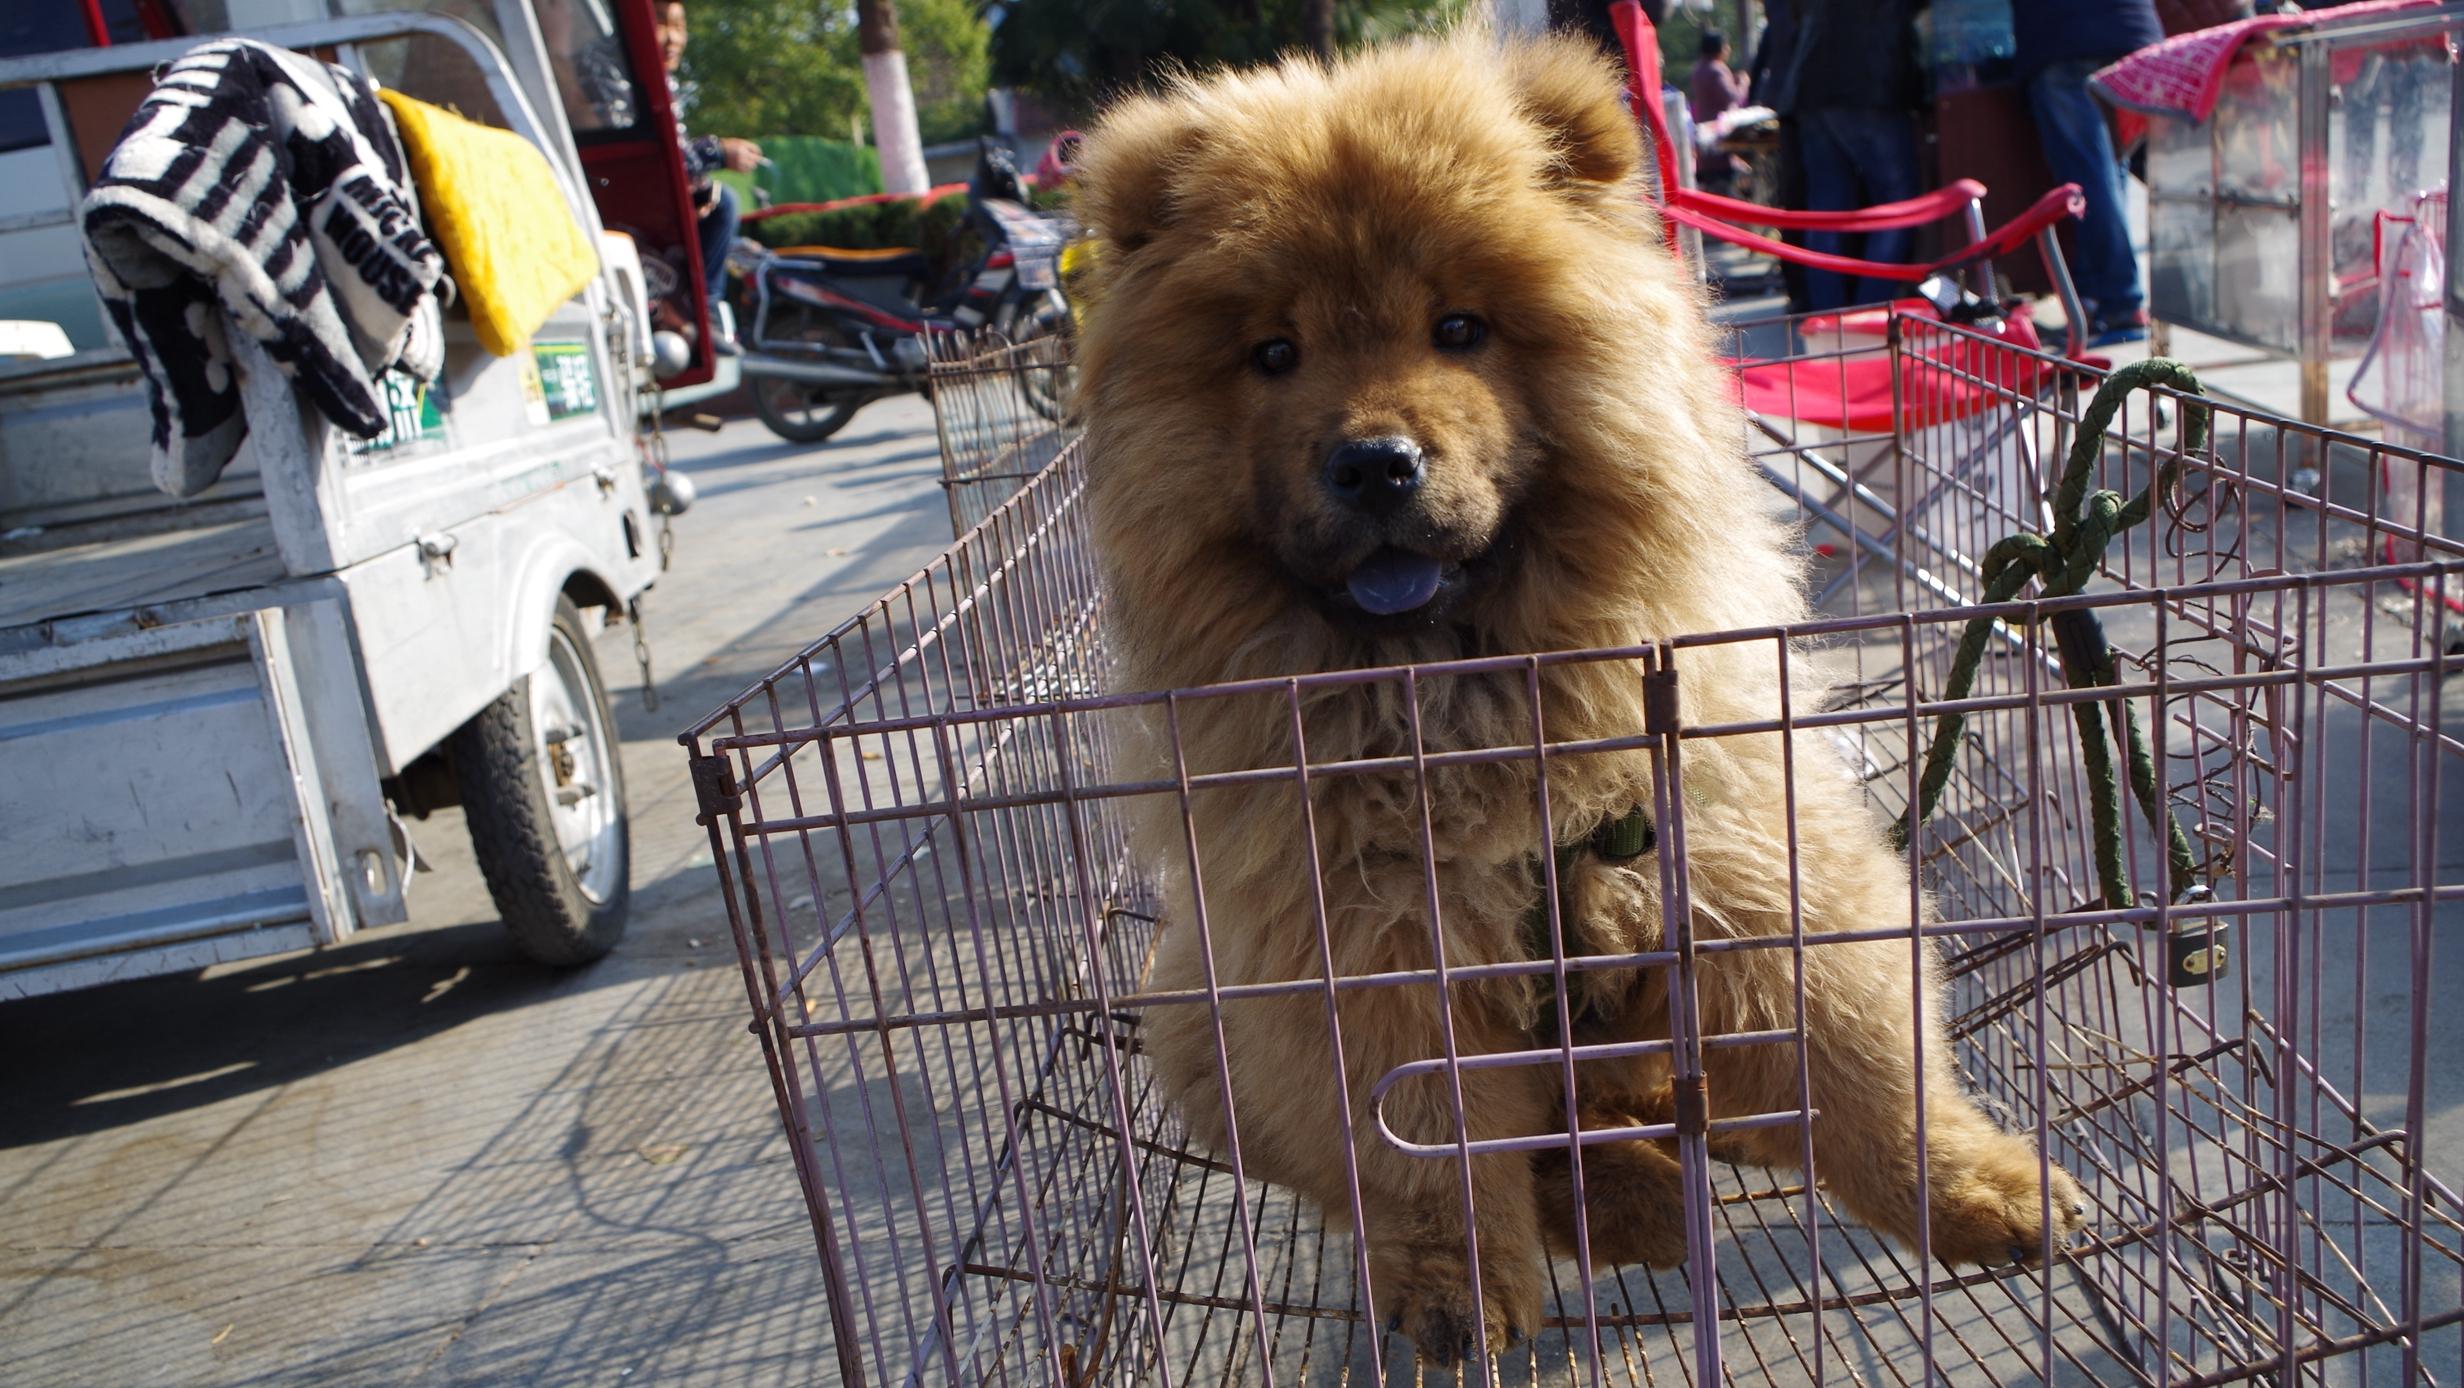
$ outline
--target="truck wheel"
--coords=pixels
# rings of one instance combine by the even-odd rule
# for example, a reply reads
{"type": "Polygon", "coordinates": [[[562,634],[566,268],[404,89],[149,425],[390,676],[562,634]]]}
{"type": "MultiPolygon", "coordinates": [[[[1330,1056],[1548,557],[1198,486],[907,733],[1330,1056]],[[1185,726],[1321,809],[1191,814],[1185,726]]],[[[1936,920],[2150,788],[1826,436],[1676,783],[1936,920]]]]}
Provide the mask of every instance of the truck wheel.
{"type": "Polygon", "coordinates": [[[582,618],[569,599],[558,598],[544,663],[454,733],[448,744],[478,861],[492,897],[519,950],[537,962],[562,968],[596,960],[613,948],[624,931],[629,903],[629,832],[615,723],[582,618]]]}
{"type": "Polygon", "coordinates": [[[783,378],[770,377],[754,380],[752,392],[756,412],[762,423],[783,440],[801,443],[819,443],[836,434],[870,398],[860,393],[844,391],[832,392],[783,378]]]}

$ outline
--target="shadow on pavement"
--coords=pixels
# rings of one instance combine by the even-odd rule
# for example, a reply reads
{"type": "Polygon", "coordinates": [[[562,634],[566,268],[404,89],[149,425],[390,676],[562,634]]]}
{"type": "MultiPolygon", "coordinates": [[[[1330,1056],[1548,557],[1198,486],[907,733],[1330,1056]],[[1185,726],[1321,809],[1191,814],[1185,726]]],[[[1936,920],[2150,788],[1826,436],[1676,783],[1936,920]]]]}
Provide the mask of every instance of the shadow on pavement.
{"type": "Polygon", "coordinates": [[[422,1040],[485,1015],[587,987],[605,963],[571,971],[550,970],[521,959],[498,924],[423,929],[397,928],[358,937],[329,949],[284,956],[215,974],[182,973],[30,999],[0,1007],[0,1051],[46,1057],[40,1065],[9,1066],[0,1077],[0,1148],[24,1146],[116,1127],[278,1085],[422,1040]]]}

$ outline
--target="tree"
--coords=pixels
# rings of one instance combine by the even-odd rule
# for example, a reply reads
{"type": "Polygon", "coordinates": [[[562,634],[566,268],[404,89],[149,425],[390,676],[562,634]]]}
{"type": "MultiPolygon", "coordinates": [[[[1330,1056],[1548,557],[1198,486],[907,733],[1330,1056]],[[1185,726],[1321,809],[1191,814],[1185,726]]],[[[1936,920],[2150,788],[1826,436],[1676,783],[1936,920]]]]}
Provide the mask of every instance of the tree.
{"type": "Polygon", "coordinates": [[[856,0],[861,57],[874,122],[875,142],[881,156],[885,190],[892,193],[921,193],[930,186],[921,151],[921,140],[905,55],[900,48],[895,0],[856,0]]]}
{"type": "MultiPolygon", "coordinates": [[[[689,0],[693,36],[685,58],[686,75],[697,89],[691,119],[696,131],[758,136],[792,134],[855,138],[871,119],[855,10],[807,0],[689,0]]],[[[922,137],[929,142],[963,137],[981,128],[984,91],[989,83],[989,28],[969,0],[900,0],[898,18],[922,137]]]]}
{"type": "Polygon", "coordinates": [[[1437,26],[1462,11],[1465,0],[1181,0],[1165,5],[1152,0],[1014,0],[992,32],[992,75],[996,82],[1033,91],[1067,111],[1085,112],[1116,91],[1134,88],[1174,64],[1197,69],[1264,62],[1288,51],[1313,48],[1312,21],[1321,15],[1331,31],[1325,52],[1393,35],[1437,26]]]}
{"type": "Polygon", "coordinates": [[[1303,0],[1303,45],[1319,58],[1332,58],[1335,53],[1335,0],[1303,0]]]}

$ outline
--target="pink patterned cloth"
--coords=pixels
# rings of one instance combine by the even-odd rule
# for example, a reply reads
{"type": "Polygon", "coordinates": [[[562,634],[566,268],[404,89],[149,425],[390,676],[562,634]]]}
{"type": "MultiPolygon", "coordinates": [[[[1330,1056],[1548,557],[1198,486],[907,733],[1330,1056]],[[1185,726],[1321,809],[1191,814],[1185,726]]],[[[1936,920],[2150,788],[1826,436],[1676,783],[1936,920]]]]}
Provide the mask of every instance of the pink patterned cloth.
{"type": "Polygon", "coordinates": [[[2097,92],[2124,113],[2122,124],[2126,145],[2144,131],[2145,115],[2176,116],[2195,121],[2205,120],[2217,104],[2229,65],[2244,45],[2255,39],[2280,30],[2308,27],[2327,20],[2430,6],[2438,0],[2367,0],[2361,3],[2291,15],[2263,15],[2170,38],[2139,50],[2097,72],[2090,80],[2097,92]]]}

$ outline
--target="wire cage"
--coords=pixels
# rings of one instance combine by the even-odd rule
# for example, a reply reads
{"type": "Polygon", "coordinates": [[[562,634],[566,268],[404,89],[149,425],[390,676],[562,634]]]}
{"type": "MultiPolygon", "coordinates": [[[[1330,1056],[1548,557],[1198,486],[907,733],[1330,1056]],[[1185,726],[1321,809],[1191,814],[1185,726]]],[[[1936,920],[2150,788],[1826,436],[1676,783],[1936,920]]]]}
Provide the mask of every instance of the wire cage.
{"type": "Polygon", "coordinates": [[[1071,378],[1068,337],[1050,333],[1015,342],[994,331],[934,333],[928,337],[928,382],[934,409],[954,537],[966,534],[1052,462],[1073,432],[1063,420],[1071,378]]]}
{"type": "MultiPolygon", "coordinates": [[[[1737,330],[1752,455],[1814,552],[1821,616],[1789,629],[1677,635],[1637,650],[1562,652],[1164,692],[1114,691],[1076,439],[925,568],[684,735],[749,993],[825,1272],[841,1380],[850,1384],[2456,1383],[2464,1374],[2464,1075],[2443,1064],[2464,1034],[2441,989],[2463,979],[2460,687],[2440,614],[2464,577],[2464,546],[2387,507],[2391,471],[2434,484],[2458,464],[2157,387],[2132,393],[2082,450],[2096,487],[2154,499],[2148,521],[2115,537],[2081,594],[1983,603],[1982,557],[2009,532],[2037,529],[2100,375],[1996,335],[1894,310],[1853,320],[1778,320],[1737,330]],[[2040,1266],[1941,1267],[1836,1209],[1823,1174],[1736,1164],[1724,1132],[1808,1126],[1805,1106],[1600,1131],[1453,1135],[1420,1158],[1460,1174],[1469,1142],[1595,1157],[1608,1141],[1649,1140],[1680,1158],[1687,1259],[1668,1272],[1574,1256],[1550,1262],[1546,1322],[1505,1352],[1438,1369],[1369,1315],[1356,1217],[1251,1177],[1264,1154],[1193,1138],[1144,1045],[1175,1014],[1207,1020],[1271,995],[1333,1017],[1339,998],[1527,978],[1566,1006],[1568,981],[1616,967],[1668,982],[1673,1073],[1719,1076],[1720,1056],[1762,1047],[1802,1064],[1805,1027],[1728,1033],[1686,1000],[1720,952],[1775,951],[1799,978],[1835,937],[1698,938],[1685,923],[1690,797],[1658,794],[1651,864],[1667,887],[1669,938],[1644,951],[1336,978],[1326,963],[1243,989],[1158,989],[1157,942],[1179,929],[1158,872],[1204,872],[1132,852],[1136,815],[1189,824],[1212,803],[1280,807],[1316,853],[1310,796],[1332,780],[1386,776],[1421,799],[1453,766],[1532,765],[1546,825],[1548,770],[1586,756],[1644,753],[1669,780],[1745,738],[1779,738],[1789,782],[1850,775],[1879,816],[1899,819],[1919,792],[1924,749],[1957,713],[1948,778],[1908,848],[1935,906],[1865,931],[1934,951],[1949,1000],[1938,1022],[1979,1105],[2079,1182],[2086,1233],[2040,1266]],[[1585,665],[1660,684],[1712,658],[1832,667],[1836,693],[1756,726],[1692,723],[1673,697],[1621,738],[1464,748],[1351,764],[1311,759],[1223,772],[1138,759],[1135,729],[1177,730],[1214,709],[1301,724],[1303,703],[1338,687],[1427,692],[1446,679],[1538,684],[1585,665]],[[2143,729],[2161,815],[2183,827],[2188,871],[2135,800],[2117,838],[2127,900],[2106,895],[2077,708],[2143,729]],[[2058,612],[2094,612],[2115,651],[2116,684],[2066,687],[2058,612]],[[1984,640],[1965,694],[1945,694],[1968,633],[1984,640]],[[1842,409],[1880,381],[1889,410],[1842,409]],[[2187,447],[2182,426],[2204,411],[2210,441],[2187,447]]],[[[1353,1083],[1356,1094],[1521,1065],[1572,1078],[1579,1056],[1554,1032],[1513,1053],[1439,1052],[1353,1083]]],[[[1322,1141],[1404,1146],[1370,1100],[1329,1107],[1322,1141]]]]}

